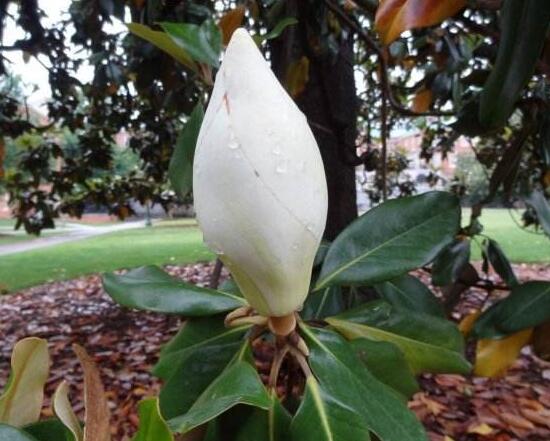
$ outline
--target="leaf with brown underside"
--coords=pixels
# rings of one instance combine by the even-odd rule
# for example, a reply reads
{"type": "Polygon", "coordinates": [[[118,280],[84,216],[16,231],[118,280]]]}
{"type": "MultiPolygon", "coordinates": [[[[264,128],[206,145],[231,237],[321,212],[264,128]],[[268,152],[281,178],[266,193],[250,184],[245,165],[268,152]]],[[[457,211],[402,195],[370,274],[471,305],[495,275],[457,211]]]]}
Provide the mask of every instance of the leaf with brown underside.
{"type": "Polygon", "coordinates": [[[99,372],[94,362],[82,346],[74,344],[73,349],[79,360],[84,373],[84,388],[85,416],[84,441],[110,441],[110,412],[99,372]]]}
{"type": "Polygon", "coordinates": [[[218,24],[222,32],[223,42],[224,46],[228,44],[234,31],[241,26],[244,17],[245,11],[245,7],[241,5],[229,11],[224,15],[221,18],[218,24]]]}
{"type": "Polygon", "coordinates": [[[304,90],[309,80],[309,59],[303,55],[300,59],[293,62],[289,65],[286,73],[285,86],[289,94],[294,98],[301,94],[304,90]]]}
{"type": "Polygon", "coordinates": [[[432,104],[432,91],[429,89],[419,89],[413,99],[412,108],[413,111],[419,113],[427,112],[432,104]]]}
{"type": "Polygon", "coordinates": [[[375,21],[375,25],[383,43],[388,44],[398,38],[401,33],[407,30],[435,25],[452,16],[462,9],[466,4],[466,0],[381,0],[376,13],[375,21]]]}

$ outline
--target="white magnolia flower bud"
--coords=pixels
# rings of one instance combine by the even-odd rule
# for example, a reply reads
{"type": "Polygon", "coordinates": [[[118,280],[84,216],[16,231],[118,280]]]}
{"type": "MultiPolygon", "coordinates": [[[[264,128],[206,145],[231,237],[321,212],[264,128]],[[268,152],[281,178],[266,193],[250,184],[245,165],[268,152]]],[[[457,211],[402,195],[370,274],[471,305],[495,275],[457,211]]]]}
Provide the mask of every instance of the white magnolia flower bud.
{"type": "Polygon", "coordinates": [[[194,162],[193,188],[196,214],[207,244],[226,264],[250,305],[263,315],[279,317],[292,313],[301,307],[308,293],[313,261],[325,227],[327,211],[327,195],[326,180],[320,152],[305,117],[279,83],[249,34],[244,29],[238,29],[233,35],[216,78],[213,91],[198,138],[194,162]]]}

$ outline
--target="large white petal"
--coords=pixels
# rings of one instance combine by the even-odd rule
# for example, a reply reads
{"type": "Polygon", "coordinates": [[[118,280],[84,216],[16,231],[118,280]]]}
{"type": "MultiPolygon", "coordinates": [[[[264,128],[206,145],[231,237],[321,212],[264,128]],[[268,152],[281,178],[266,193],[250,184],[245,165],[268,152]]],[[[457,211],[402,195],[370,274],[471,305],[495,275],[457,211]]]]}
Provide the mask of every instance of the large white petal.
{"type": "Polygon", "coordinates": [[[246,30],[237,30],[233,35],[215,83],[214,89],[199,136],[195,157],[193,186],[196,212],[207,243],[228,265],[241,289],[251,305],[264,315],[281,316],[300,308],[307,294],[313,260],[325,227],[327,206],[327,194],[324,170],[318,147],[303,115],[279,83],[246,30]]]}

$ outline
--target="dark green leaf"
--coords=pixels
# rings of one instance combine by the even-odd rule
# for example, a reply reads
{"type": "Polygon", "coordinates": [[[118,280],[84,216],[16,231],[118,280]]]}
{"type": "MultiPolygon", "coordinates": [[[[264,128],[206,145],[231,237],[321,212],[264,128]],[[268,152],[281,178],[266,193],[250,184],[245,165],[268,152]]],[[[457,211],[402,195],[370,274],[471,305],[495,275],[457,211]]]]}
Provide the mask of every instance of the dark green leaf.
{"type": "Polygon", "coordinates": [[[536,281],[532,281],[523,284],[514,286],[509,296],[505,299],[495,304],[482,314],[475,323],[473,330],[474,335],[479,338],[499,338],[519,331],[523,329],[536,326],[550,320],[550,282],[536,281]]]}
{"type": "Polygon", "coordinates": [[[123,275],[117,275],[112,273],[103,275],[103,286],[106,292],[118,303],[127,307],[171,314],[178,314],[190,317],[212,315],[231,310],[244,305],[245,301],[241,298],[222,292],[199,287],[179,280],[172,277],[156,266],[147,266],[131,270],[123,275]]]}
{"type": "Polygon", "coordinates": [[[461,353],[463,349],[463,338],[454,323],[434,316],[419,313],[407,312],[394,308],[386,303],[378,301],[366,304],[333,318],[326,319],[327,322],[348,338],[352,339],[361,337],[377,341],[383,341],[395,344],[403,353],[414,375],[422,372],[461,373],[466,373],[470,371],[470,366],[461,353]]]}
{"type": "Polygon", "coordinates": [[[430,192],[422,195],[391,200],[369,211],[356,220],[343,231],[332,244],[326,256],[316,288],[320,289],[331,284],[357,285],[362,284],[367,285],[388,280],[430,262],[452,239],[458,230],[460,222],[460,210],[458,199],[449,193],[441,192],[430,192]]]}
{"type": "Polygon", "coordinates": [[[416,278],[410,275],[404,275],[383,283],[376,285],[375,288],[382,298],[398,308],[402,308],[406,310],[420,312],[441,317],[445,316],[443,306],[426,285],[416,278]]]}
{"type": "Polygon", "coordinates": [[[240,345],[242,338],[249,327],[248,325],[241,326],[233,328],[225,328],[223,321],[219,318],[207,318],[205,319],[189,320],[178,333],[161,352],[161,356],[153,371],[154,375],[164,379],[168,379],[178,367],[187,357],[191,356],[198,359],[202,356],[206,363],[216,351],[223,351],[225,347],[233,348],[240,345]]]}
{"type": "Polygon", "coordinates": [[[375,341],[362,338],[352,340],[351,345],[357,355],[373,375],[380,381],[402,394],[408,399],[419,390],[418,384],[401,350],[395,345],[391,343],[382,341],[375,341]]]}
{"type": "Polygon", "coordinates": [[[140,402],[138,410],[140,423],[138,431],[132,441],[173,441],[174,439],[166,423],[160,414],[159,403],[157,398],[150,398],[140,402]]]}
{"type": "Polygon", "coordinates": [[[280,36],[281,34],[287,27],[298,23],[297,19],[293,17],[287,17],[280,20],[273,28],[273,29],[266,34],[260,37],[260,42],[267,40],[274,39],[280,36]]]}
{"type": "Polygon", "coordinates": [[[199,132],[204,115],[204,110],[202,104],[198,103],[195,107],[181,132],[178,137],[176,143],[169,165],[168,175],[172,186],[178,195],[182,198],[186,196],[192,189],[192,177],[194,153],[199,132]]]}
{"type": "Polygon", "coordinates": [[[488,239],[485,244],[485,253],[489,261],[494,269],[508,286],[515,286],[518,282],[511,265],[504,253],[496,241],[488,239]]]}
{"type": "Polygon", "coordinates": [[[232,294],[238,297],[243,297],[238,286],[235,281],[231,278],[227,278],[218,288],[218,290],[227,293],[232,294]]]}
{"type": "Polygon", "coordinates": [[[160,406],[162,415],[167,419],[175,418],[186,413],[205,390],[223,371],[228,365],[242,346],[243,329],[224,329],[222,321],[213,319],[201,320],[187,323],[162,353],[159,361],[153,372],[166,380],[160,394],[160,406]],[[199,333],[203,331],[203,336],[199,333]]]}
{"type": "Polygon", "coordinates": [[[74,441],[75,439],[74,435],[64,426],[62,422],[56,419],[49,419],[47,420],[41,421],[24,427],[23,430],[27,433],[35,438],[39,441],[74,441]]]}
{"type": "Polygon", "coordinates": [[[337,286],[330,286],[321,290],[309,294],[305,301],[303,309],[301,312],[301,317],[306,320],[313,319],[320,319],[332,315],[340,314],[345,308],[345,302],[341,287],[337,286]]]}
{"type": "Polygon", "coordinates": [[[441,286],[451,285],[452,283],[456,282],[464,266],[469,262],[470,256],[470,240],[466,239],[463,240],[457,239],[446,247],[437,255],[432,268],[432,281],[434,285],[441,286]]]}
{"type": "Polygon", "coordinates": [[[544,43],[550,19],[550,4],[545,0],[526,0],[522,1],[505,1],[500,12],[501,29],[496,62],[482,91],[479,116],[481,123],[490,128],[495,128],[504,125],[512,113],[517,100],[533,73],[544,43]]]}
{"type": "Polygon", "coordinates": [[[193,71],[197,71],[197,65],[186,51],[174,43],[170,37],[166,33],[153,30],[147,26],[137,23],[128,23],[128,28],[132,33],[144,39],[170,55],[182,64],[188,67],[193,71]]]}
{"type": "MultiPolygon", "coordinates": [[[[311,351],[309,360],[314,373],[325,393],[340,403],[345,404],[349,411],[357,414],[363,419],[367,427],[383,441],[420,441],[428,440],[421,424],[394,391],[374,378],[357,357],[349,344],[338,334],[330,330],[310,328],[302,324],[301,328],[311,351]]],[[[357,420],[354,418],[351,423],[355,424],[357,420]]]]}
{"type": "Polygon", "coordinates": [[[331,243],[329,241],[323,240],[320,244],[315,257],[314,260],[313,266],[314,268],[322,264],[325,258],[331,243]]]}
{"type": "Polygon", "coordinates": [[[255,368],[245,361],[237,361],[230,366],[217,378],[210,385],[201,395],[185,415],[170,419],[169,424],[173,430],[181,433],[185,433],[196,427],[209,421],[238,404],[244,404],[265,409],[270,407],[270,398],[255,368]]]}
{"type": "Polygon", "coordinates": [[[320,386],[313,375],[307,379],[305,391],[301,404],[291,424],[292,438],[296,440],[310,441],[327,441],[370,440],[368,427],[365,419],[357,412],[352,410],[347,404],[334,397],[320,386]]]}
{"type": "Polygon", "coordinates": [[[35,438],[29,434],[17,428],[7,425],[0,423],[0,441],[40,441],[35,438]]]}
{"type": "Polygon", "coordinates": [[[177,45],[183,48],[194,60],[205,63],[214,67],[218,67],[219,63],[219,59],[222,47],[222,35],[220,29],[212,20],[208,19],[203,22],[200,26],[194,24],[184,23],[172,23],[164,22],[159,24],[177,45]]]}
{"type": "Polygon", "coordinates": [[[550,237],[550,205],[547,200],[543,192],[539,190],[535,190],[530,196],[527,201],[533,208],[537,214],[538,221],[540,225],[546,234],[550,237]]]}
{"type": "Polygon", "coordinates": [[[237,435],[235,441],[260,441],[264,440],[275,441],[288,441],[290,438],[290,427],[291,417],[287,410],[282,405],[274,392],[270,393],[271,406],[267,411],[260,409],[255,409],[250,416],[242,426],[237,435]]]}

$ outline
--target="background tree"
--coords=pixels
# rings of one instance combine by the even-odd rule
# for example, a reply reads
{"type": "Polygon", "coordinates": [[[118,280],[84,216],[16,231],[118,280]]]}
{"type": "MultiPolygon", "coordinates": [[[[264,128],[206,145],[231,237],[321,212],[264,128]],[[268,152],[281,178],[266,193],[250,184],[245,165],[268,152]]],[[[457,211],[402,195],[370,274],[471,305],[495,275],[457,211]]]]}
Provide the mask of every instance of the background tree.
{"type": "MultiPolygon", "coordinates": [[[[136,35],[107,33],[106,26],[113,20],[128,20],[155,28],[162,22],[201,24],[212,21],[218,23],[226,40],[231,28],[242,25],[259,35],[274,31],[262,46],[276,73],[307,116],[319,144],[327,170],[330,204],[326,235],[329,240],[356,216],[354,166],[361,164],[377,172],[374,200],[409,192],[411,188],[392,185],[385,140],[394,127],[420,127],[423,134],[422,158],[429,162],[436,152],[448,153],[461,134],[473,140],[472,150],[491,176],[487,202],[501,186],[509,203],[530,197],[534,190],[544,191],[549,182],[548,57],[546,34],[549,7],[530,0],[521,15],[517,5],[505,13],[500,0],[454,1],[442,6],[429,1],[421,3],[385,0],[378,9],[377,1],[294,0],[204,1],[162,1],[82,0],[70,3],[69,16],[56,26],[44,28],[38,0],[0,3],[0,24],[13,19],[26,33],[26,37],[0,51],[21,51],[28,56],[47,56],[52,99],[47,105],[51,124],[66,127],[77,139],[79,161],[65,156],[56,143],[44,139],[27,158],[21,158],[17,171],[7,182],[16,218],[32,233],[52,224],[52,218],[61,213],[80,216],[86,204],[98,204],[121,217],[131,214],[130,198],[168,205],[175,197],[165,185],[169,160],[184,119],[198,101],[206,101],[215,67],[195,58],[179,62],[136,35]],[[112,137],[123,128],[131,134],[130,147],[140,158],[142,167],[115,180],[110,173],[90,182],[95,170],[111,170],[113,164],[112,137]],[[95,67],[91,84],[81,84],[75,72],[86,59],[95,67]],[[64,166],[55,171],[34,158],[60,157],[64,166]],[[84,58],[69,57],[68,44],[84,52],[84,58]],[[504,84],[512,84],[509,96],[497,96],[504,84]],[[367,145],[367,152],[357,157],[356,145],[367,145]],[[497,103],[507,114],[493,117],[497,103]],[[53,183],[48,192],[39,187],[44,180],[53,183]],[[523,25],[532,31],[515,35],[523,25]],[[496,74],[488,75],[494,65],[496,74]]],[[[24,132],[40,133],[43,128],[35,126],[17,111],[22,102],[6,96],[1,105],[2,137],[13,138],[24,132]]],[[[526,223],[537,223],[548,214],[548,205],[539,196],[526,213],[526,223]]],[[[0,71],[5,72],[6,60],[1,59],[0,71]]]]}

